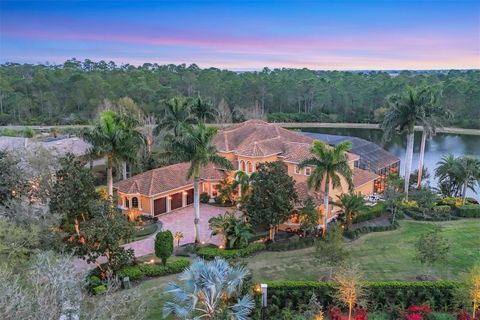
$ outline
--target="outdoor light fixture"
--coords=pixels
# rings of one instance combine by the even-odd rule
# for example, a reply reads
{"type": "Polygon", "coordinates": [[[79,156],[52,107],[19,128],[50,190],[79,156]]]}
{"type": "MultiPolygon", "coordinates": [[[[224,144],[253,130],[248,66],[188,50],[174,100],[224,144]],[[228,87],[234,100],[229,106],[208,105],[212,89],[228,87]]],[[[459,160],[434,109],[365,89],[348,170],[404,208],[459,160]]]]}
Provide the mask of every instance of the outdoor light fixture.
{"type": "Polygon", "coordinates": [[[188,195],[188,192],[184,191],[183,194],[184,195],[188,195]]]}
{"type": "Polygon", "coordinates": [[[261,312],[261,319],[264,320],[266,319],[267,298],[267,290],[268,286],[269,285],[261,283],[263,284],[260,284],[260,288],[262,296],[261,301],[261,307],[262,305],[261,312]]]}

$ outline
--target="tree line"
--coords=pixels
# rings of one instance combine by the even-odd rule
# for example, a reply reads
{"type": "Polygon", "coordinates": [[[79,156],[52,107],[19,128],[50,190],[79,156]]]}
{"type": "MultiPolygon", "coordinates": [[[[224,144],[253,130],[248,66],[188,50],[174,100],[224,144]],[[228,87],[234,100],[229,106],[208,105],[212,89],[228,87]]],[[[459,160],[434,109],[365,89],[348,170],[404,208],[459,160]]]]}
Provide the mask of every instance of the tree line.
{"type": "Polygon", "coordinates": [[[211,121],[223,122],[230,121],[236,122],[251,118],[263,118],[273,121],[306,121],[380,123],[386,110],[385,98],[392,94],[400,93],[408,86],[429,86],[439,92],[439,104],[451,110],[454,115],[445,125],[469,128],[480,128],[480,72],[476,70],[463,71],[453,70],[446,72],[417,72],[403,71],[397,74],[378,71],[360,72],[318,71],[303,69],[267,69],[251,72],[237,72],[212,68],[202,69],[195,65],[162,65],[147,63],[137,66],[127,64],[119,65],[112,62],[71,59],[60,65],[39,65],[8,63],[0,65],[0,125],[17,124],[43,124],[47,125],[64,124],[86,124],[91,122],[106,105],[133,103],[145,114],[161,117],[168,101],[177,96],[195,99],[199,97],[209,101],[215,107],[217,118],[211,121]]]}

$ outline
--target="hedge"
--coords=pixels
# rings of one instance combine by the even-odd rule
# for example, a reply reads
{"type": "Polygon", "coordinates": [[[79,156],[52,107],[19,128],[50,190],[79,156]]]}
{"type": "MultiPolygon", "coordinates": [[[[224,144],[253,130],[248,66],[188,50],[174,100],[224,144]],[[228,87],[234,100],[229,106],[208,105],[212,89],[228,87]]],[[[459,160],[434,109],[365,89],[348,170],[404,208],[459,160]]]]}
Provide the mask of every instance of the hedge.
{"type": "Polygon", "coordinates": [[[129,277],[130,281],[135,281],[143,279],[145,277],[157,277],[172,274],[179,273],[183,271],[190,265],[190,261],[187,259],[179,259],[179,260],[167,262],[166,266],[159,264],[141,264],[124,267],[118,274],[120,278],[129,277]]]}
{"type": "Polygon", "coordinates": [[[480,218],[480,204],[467,204],[461,206],[456,209],[456,215],[461,217],[472,218],[480,218]]]}
{"type": "Polygon", "coordinates": [[[221,249],[217,247],[204,247],[200,248],[197,252],[198,256],[208,260],[212,260],[216,257],[222,257],[226,259],[232,259],[240,257],[244,257],[265,249],[266,248],[264,243],[250,243],[247,247],[240,249],[231,249],[227,250],[225,249],[221,249]]]}
{"type": "Polygon", "coordinates": [[[370,207],[360,214],[356,216],[352,219],[352,223],[358,223],[366,221],[372,220],[381,216],[386,210],[386,205],[383,203],[377,203],[377,204],[371,207],[370,207]]]}
{"type": "MultiPolygon", "coordinates": [[[[456,298],[462,285],[460,282],[442,281],[437,282],[429,281],[379,281],[375,282],[365,282],[365,289],[368,294],[367,299],[367,309],[370,311],[385,311],[392,310],[393,307],[400,307],[404,309],[411,305],[415,304],[419,305],[425,303],[429,305],[431,309],[438,311],[454,311],[463,306],[459,305],[456,298]]],[[[333,298],[335,291],[335,284],[331,282],[301,281],[277,281],[275,282],[266,282],[268,286],[268,308],[270,317],[274,317],[276,312],[284,308],[290,308],[297,311],[301,309],[309,300],[314,292],[320,304],[326,306],[334,304],[333,298]]]]}
{"type": "Polygon", "coordinates": [[[349,230],[344,232],[344,236],[348,238],[353,240],[358,238],[363,234],[365,234],[373,232],[381,232],[395,230],[399,227],[398,221],[394,221],[396,222],[389,225],[383,226],[364,226],[355,230],[349,230]]]}

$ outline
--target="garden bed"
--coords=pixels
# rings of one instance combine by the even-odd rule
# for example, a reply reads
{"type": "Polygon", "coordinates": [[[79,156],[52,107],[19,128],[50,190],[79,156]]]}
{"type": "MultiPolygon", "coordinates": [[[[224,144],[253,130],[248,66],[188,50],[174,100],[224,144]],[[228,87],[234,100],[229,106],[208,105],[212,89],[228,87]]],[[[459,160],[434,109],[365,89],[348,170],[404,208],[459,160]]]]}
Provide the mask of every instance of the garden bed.
{"type": "Polygon", "coordinates": [[[158,230],[158,224],[156,223],[152,223],[141,227],[141,228],[136,229],[134,235],[134,240],[139,240],[144,238],[154,233],[158,230]]]}
{"type": "Polygon", "coordinates": [[[197,252],[198,256],[208,260],[212,260],[216,257],[221,257],[227,259],[233,259],[241,257],[245,257],[250,255],[254,253],[265,249],[266,248],[264,243],[250,243],[246,247],[239,249],[222,249],[218,247],[212,245],[199,248],[197,252]]]}

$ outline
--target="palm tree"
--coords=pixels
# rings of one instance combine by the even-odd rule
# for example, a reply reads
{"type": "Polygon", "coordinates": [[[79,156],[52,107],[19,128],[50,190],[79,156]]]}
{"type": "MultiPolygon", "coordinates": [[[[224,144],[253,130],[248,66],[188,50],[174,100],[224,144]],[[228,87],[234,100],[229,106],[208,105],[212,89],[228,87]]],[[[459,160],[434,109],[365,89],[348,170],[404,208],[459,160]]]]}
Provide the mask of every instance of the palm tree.
{"type": "Polygon", "coordinates": [[[395,132],[400,133],[407,132],[407,142],[405,166],[405,181],[404,190],[406,199],[408,199],[408,193],[413,154],[414,140],[414,131],[416,123],[428,129],[432,127],[428,115],[427,108],[431,105],[432,101],[431,91],[426,88],[415,89],[409,86],[404,94],[397,94],[390,96],[387,100],[389,107],[386,113],[381,127],[384,131],[384,139],[388,141],[395,132]]]}
{"type": "Polygon", "coordinates": [[[235,187],[239,186],[240,198],[240,202],[244,202],[249,193],[250,185],[250,176],[245,172],[240,170],[236,172],[234,177],[235,181],[234,183],[235,187]]]}
{"type": "Polygon", "coordinates": [[[311,151],[313,157],[305,160],[300,163],[298,167],[303,168],[307,166],[311,166],[315,167],[312,173],[308,178],[307,182],[309,187],[319,192],[324,185],[324,212],[323,216],[324,220],[323,227],[323,234],[325,235],[327,227],[327,223],[329,206],[329,195],[330,185],[334,188],[341,188],[341,177],[343,177],[346,181],[350,190],[353,190],[352,172],[348,164],[346,152],[351,149],[351,142],[342,142],[333,147],[328,146],[316,139],[312,144],[311,151]]]}
{"type": "Polygon", "coordinates": [[[197,120],[199,122],[206,123],[215,120],[215,111],[212,104],[209,102],[204,100],[199,97],[190,105],[190,110],[192,114],[197,120]]]}
{"type": "Polygon", "coordinates": [[[471,156],[463,156],[458,159],[458,163],[457,178],[461,185],[462,189],[462,203],[465,204],[466,198],[467,189],[469,188],[475,191],[475,185],[480,186],[480,158],[475,158],[471,156]]]}
{"type": "Polygon", "coordinates": [[[423,168],[425,150],[426,139],[431,137],[436,134],[438,128],[441,128],[443,120],[450,117],[451,115],[450,111],[439,105],[438,101],[438,97],[436,93],[426,88],[425,94],[430,97],[429,103],[425,105],[425,115],[424,120],[419,124],[423,127],[422,134],[418,166],[417,181],[417,189],[421,188],[422,179],[424,174],[424,166],[423,168]]]}
{"type": "Polygon", "coordinates": [[[195,243],[200,243],[198,226],[200,218],[199,190],[200,174],[201,169],[209,164],[213,164],[223,169],[229,170],[233,170],[233,166],[230,161],[218,154],[218,151],[212,143],[217,131],[215,127],[206,126],[202,124],[191,126],[184,126],[181,134],[176,137],[170,135],[165,138],[165,151],[163,156],[172,161],[189,161],[191,165],[187,173],[187,178],[193,178],[194,182],[194,209],[195,217],[194,221],[195,237],[195,243]]]}
{"type": "Polygon", "coordinates": [[[358,215],[361,212],[366,208],[365,201],[363,197],[354,193],[347,193],[349,194],[344,193],[339,196],[338,201],[334,204],[343,209],[346,217],[346,229],[348,230],[352,222],[354,216],[358,215]]]}
{"type": "Polygon", "coordinates": [[[240,248],[248,244],[248,240],[253,236],[253,231],[250,225],[246,222],[241,219],[237,218],[233,212],[225,212],[225,214],[216,216],[209,219],[209,227],[212,231],[211,236],[220,235],[224,241],[225,248],[228,249],[240,248]]]}
{"type": "Polygon", "coordinates": [[[457,180],[458,162],[453,154],[448,154],[443,156],[439,162],[437,162],[437,167],[435,170],[435,176],[438,180],[441,193],[446,196],[457,196],[460,191],[460,185],[457,180]]]}
{"type": "Polygon", "coordinates": [[[155,129],[155,134],[159,134],[162,129],[171,130],[175,136],[180,135],[182,130],[186,125],[194,123],[195,119],[191,116],[190,107],[191,101],[184,97],[175,97],[166,103],[165,114],[161,120],[159,124],[155,129]]]}
{"type": "Polygon", "coordinates": [[[456,158],[451,154],[447,154],[437,163],[437,167],[435,171],[435,175],[438,179],[441,193],[448,196],[462,196],[462,202],[465,203],[467,190],[469,189],[475,192],[475,185],[480,186],[480,159],[469,156],[464,156],[456,158]]]}
{"type": "Polygon", "coordinates": [[[239,320],[247,320],[255,305],[252,298],[248,295],[241,297],[242,286],[249,273],[243,266],[232,266],[225,260],[217,257],[215,260],[207,262],[201,259],[195,260],[181,275],[182,284],[171,283],[167,285],[166,292],[170,295],[172,300],[165,303],[163,309],[163,314],[165,318],[171,315],[184,319],[215,319],[220,318],[239,320]]]}
{"type": "Polygon", "coordinates": [[[135,129],[137,124],[135,120],[125,115],[119,115],[112,111],[106,111],[101,113],[100,118],[94,128],[84,132],[83,136],[85,140],[91,144],[90,154],[97,157],[105,157],[107,166],[107,178],[108,192],[109,196],[113,196],[113,166],[117,167],[123,161],[134,161],[139,148],[144,142],[142,134],[135,129]]]}

